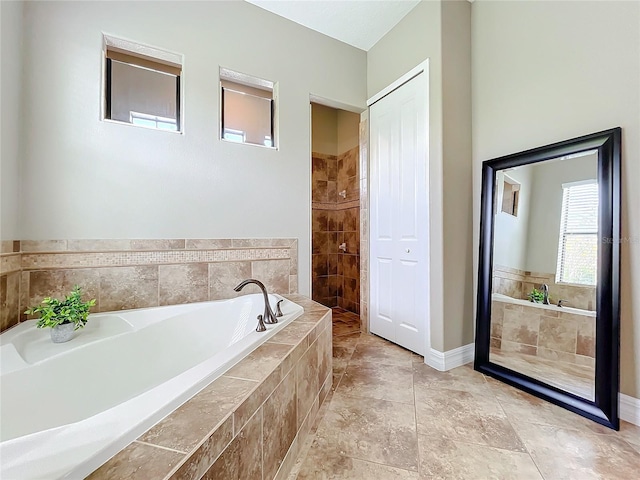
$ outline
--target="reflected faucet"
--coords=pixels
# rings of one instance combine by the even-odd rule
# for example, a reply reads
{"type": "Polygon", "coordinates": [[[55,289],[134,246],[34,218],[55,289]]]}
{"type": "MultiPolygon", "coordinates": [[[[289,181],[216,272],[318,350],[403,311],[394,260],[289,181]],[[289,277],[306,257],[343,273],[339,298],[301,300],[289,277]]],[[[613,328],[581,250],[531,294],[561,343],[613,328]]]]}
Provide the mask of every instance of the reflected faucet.
{"type": "Polygon", "coordinates": [[[547,284],[542,284],[541,286],[541,290],[543,293],[543,304],[548,305],[550,304],[549,299],[549,288],[547,284]]]}
{"type": "Polygon", "coordinates": [[[255,331],[265,331],[266,329],[265,324],[273,324],[278,323],[277,316],[283,316],[278,303],[278,315],[273,312],[270,305],[267,291],[263,283],[255,279],[246,279],[234,288],[234,291],[239,292],[248,284],[255,284],[261,289],[265,303],[264,314],[258,316],[258,326],[255,331]]]}

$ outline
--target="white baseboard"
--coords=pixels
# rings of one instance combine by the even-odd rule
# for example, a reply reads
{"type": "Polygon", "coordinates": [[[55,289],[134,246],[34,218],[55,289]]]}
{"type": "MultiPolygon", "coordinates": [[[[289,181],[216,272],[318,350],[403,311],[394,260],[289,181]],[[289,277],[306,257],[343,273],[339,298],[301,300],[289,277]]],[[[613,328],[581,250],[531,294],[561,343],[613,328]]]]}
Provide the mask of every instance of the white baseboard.
{"type": "Polygon", "coordinates": [[[640,426],[640,399],[629,396],[624,394],[619,394],[619,415],[620,419],[633,424],[640,426]]]}
{"type": "Polygon", "coordinates": [[[431,367],[440,371],[445,371],[464,365],[473,361],[475,352],[475,344],[472,343],[449,351],[443,352],[431,349],[426,362],[431,367]]]}

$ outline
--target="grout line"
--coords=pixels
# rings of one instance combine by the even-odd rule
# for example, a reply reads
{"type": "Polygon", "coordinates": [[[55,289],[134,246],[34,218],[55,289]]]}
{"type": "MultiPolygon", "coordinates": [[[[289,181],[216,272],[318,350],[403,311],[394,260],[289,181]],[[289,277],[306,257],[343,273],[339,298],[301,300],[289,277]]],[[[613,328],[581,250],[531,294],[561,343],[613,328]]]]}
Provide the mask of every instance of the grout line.
{"type": "Polygon", "coordinates": [[[241,377],[229,375],[225,373],[223,373],[222,376],[227,378],[231,378],[239,380],[250,381],[256,383],[260,383],[264,381],[264,379],[262,380],[258,380],[241,377]]]}
{"type": "Polygon", "coordinates": [[[149,446],[154,447],[165,450],[184,455],[188,455],[187,454],[186,452],[171,448],[160,445],[155,444],[139,440],[135,440],[134,443],[138,443],[149,446]]]}
{"type": "Polygon", "coordinates": [[[419,477],[422,475],[421,468],[420,438],[420,434],[418,430],[418,424],[417,401],[416,396],[415,381],[416,371],[413,367],[413,357],[411,369],[412,375],[412,382],[414,410],[414,416],[416,436],[416,441],[418,460],[418,473],[419,477]]]}

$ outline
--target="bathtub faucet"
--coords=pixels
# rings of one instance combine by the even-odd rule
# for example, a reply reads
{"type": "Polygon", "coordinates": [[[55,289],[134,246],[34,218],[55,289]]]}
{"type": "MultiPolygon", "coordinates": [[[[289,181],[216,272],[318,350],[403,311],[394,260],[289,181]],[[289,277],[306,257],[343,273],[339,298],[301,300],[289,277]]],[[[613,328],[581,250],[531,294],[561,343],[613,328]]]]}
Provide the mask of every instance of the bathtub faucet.
{"type": "MultiPolygon", "coordinates": [[[[265,306],[263,315],[259,316],[259,323],[257,331],[262,331],[266,330],[260,327],[264,327],[263,322],[267,324],[274,324],[278,322],[276,315],[272,310],[270,305],[267,291],[263,283],[255,279],[247,279],[242,282],[233,289],[237,292],[240,292],[246,285],[250,284],[254,284],[258,286],[261,290],[264,298],[265,306]]],[[[282,316],[281,312],[279,316],[282,316]]]]}
{"type": "Polygon", "coordinates": [[[543,293],[543,304],[548,305],[550,304],[549,299],[549,288],[547,284],[542,284],[541,289],[541,290],[543,293]]]}

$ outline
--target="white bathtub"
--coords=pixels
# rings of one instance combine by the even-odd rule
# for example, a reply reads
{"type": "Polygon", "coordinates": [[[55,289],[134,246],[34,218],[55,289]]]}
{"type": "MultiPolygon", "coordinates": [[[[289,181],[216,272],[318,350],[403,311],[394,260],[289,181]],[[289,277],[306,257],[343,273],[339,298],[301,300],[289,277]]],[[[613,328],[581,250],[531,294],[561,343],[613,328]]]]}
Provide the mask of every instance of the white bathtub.
{"type": "Polygon", "coordinates": [[[594,311],[585,310],[569,307],[559,307],[556,305],[551,304],[547,305],[539,303],[532,302],[528,300],[516,299],[503,294],[493,293],[492,296],[492,300],[499,301],[506,303],[516,304],[525,306],[561,312],[576,314],[596,318],[596,312],[594,311]]]}
{"type": "MultiPolygon", "coordinates": [[[[255,332],[257,315],[263,313],[264,303],[262,295],[247,295],[236,299],[90,315],[88,325],[69,343],[52,344],[48,330],[35,328],[35,319],[22,323],[0,335],[0,461],[0,479],[11,480],[83,478],[228,369],[302,313],[303,308],[287,300],[282,303],[283,316],[276,325],[267,325],[267,332],[255,332]]],[[[270,295],[272,307],[282,297],[270,295]]]]}

